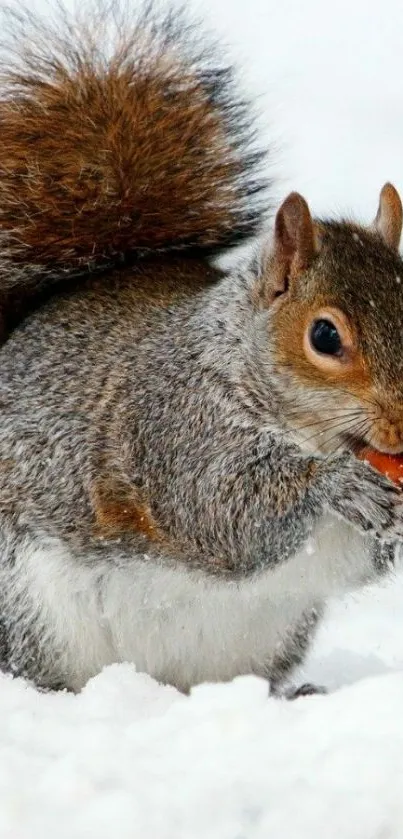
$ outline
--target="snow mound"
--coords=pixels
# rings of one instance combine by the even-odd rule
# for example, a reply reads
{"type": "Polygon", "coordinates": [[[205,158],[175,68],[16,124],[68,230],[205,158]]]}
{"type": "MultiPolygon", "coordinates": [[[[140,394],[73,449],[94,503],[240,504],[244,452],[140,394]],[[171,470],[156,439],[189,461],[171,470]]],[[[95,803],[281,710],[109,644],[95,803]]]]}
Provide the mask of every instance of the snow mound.
{"type": "Polygon", "coordinates": [[[113,839],[306,839],[400,839],[403,835],[403,668],[403,632],[398,631],[397,610],[403,615],[403,576],[381,587],[376,587],[334,606],[301,677],[310,679],[320,675],[332,690],[330,695],[305,698],[289,703],[268,697],[267,683],[254,677],[242,677],[229,684],[197,686],[189,698],[161,685],[127,665],[114,665],[89,682],[80,695],[41,694],[23,681],[0,676],[0,839],[113,839]]]}

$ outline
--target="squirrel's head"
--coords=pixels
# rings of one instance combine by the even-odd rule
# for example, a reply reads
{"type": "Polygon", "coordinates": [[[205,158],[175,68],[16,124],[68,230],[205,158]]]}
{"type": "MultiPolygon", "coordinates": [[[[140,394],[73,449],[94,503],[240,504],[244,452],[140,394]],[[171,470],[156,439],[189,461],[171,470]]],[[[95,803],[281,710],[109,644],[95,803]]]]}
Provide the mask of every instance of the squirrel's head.
{"type": "Polygon", "coordinates": [[[330,452],[346,445],[357,449],[366,444],[385,452],[403,452],[403,262],[398,253],[403,214],[401,201],[395,187],[386,183],[381,192],[375,223],[369,229],[352,223],[313,220],[306,202],[298,193],[289,194],[276,215],[272,251],[264,258],[258,291],[258,306],[267,312],[270,334],[270,353],[279,403],[286,423],[315,448],[330,452]]]}

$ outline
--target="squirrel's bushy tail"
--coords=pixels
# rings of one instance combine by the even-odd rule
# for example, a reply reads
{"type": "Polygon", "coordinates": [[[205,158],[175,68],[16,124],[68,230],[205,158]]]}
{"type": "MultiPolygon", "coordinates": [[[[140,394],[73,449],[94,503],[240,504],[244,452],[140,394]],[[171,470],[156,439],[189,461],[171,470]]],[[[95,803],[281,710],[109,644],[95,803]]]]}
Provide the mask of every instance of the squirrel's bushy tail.
{"type": "Polygon", "coordinates": [[[2,51],[0,75],[0,234],[3,250],[11,261],[54,269],[97,267],[151,250],[183,249],[212,253],[231,247],[256,232],[266,203],[265,182],[260,176],[262,156],[255,148],[253,127],[246,102],[236,96],[232,69],[217,64],[215,47],[206,46],[204,34],[187,22],[182,11],[158,12],[153,5],[143,8],[134,23],[121,5],[103,6],[98,3],[86,9],[83,19],[58,10],[56,22],[48,23],[19,7],[6,13],[7,35],[2,51]]]}

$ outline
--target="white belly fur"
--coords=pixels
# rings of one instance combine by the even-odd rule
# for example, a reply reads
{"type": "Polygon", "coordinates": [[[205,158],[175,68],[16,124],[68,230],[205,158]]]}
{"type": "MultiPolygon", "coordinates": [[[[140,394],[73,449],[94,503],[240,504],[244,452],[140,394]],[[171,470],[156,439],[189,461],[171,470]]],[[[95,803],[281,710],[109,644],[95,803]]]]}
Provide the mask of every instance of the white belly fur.
{"type": "Polygon", "coordinates": [[[106,562],[90,566],[73,561],[64,545],[57,540],[38,538],[25,543],[15,557],[13,586],[31,612],[41,637],[62,653],[61,668],[70,687],[76,691],[104,666],[117,661],[133,661],[139,670],[185,689],[198,682],[229,679],[241,673],[255,672],[265,675],[272,655],[281,651],[288,633],[304,610],[327,597],[356,587],[371,578],[371,567],[363,537],[343,523],[329,517],[322,521],[320,528],[305,549],[279,566],[244,581],[231,582],[204,576],[199,572],[189,572],[181,566],[174,570],[134,556],[131,567],[120,568],[106,562]]]}

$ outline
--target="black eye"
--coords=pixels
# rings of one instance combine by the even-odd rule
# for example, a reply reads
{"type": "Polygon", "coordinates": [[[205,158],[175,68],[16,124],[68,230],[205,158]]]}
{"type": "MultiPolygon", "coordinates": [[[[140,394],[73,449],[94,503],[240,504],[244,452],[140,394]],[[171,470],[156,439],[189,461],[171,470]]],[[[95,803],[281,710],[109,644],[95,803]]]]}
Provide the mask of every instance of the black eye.
{"type": "Polygon", "coordinates": [[[317,352],[328,355],[340,355],[342,348],[342,343],[338,331],[331,321],[324,319],[319,319],[313,323],[310,335],[310,340],[313,347],[317,352]]]}

